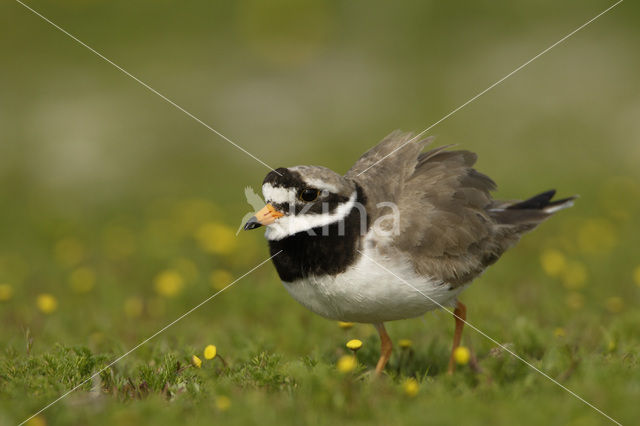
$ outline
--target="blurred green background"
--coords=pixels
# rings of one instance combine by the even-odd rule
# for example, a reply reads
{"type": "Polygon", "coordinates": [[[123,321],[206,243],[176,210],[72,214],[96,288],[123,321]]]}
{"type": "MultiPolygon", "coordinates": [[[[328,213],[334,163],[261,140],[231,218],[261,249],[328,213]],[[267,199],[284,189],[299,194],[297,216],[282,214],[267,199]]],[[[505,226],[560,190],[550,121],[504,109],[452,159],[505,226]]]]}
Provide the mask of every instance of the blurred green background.
{"type": "MultiPolygon", "coordinates": [[[[268,257],[261,231],[234,236],[243,215],[251,209],[244,198],[244,186],[258,187],[268,170],[14,1],[0,3],[0,380],[0,424],[21,421],[85,376],[56,378],[54,371],[32,369],[61,349],[80,345],[111,360],[268,257]]],[[[177,1],[33,0],[27,4],[273,167],[316,163],[344,173],[361,154],[396,128],[418,133],[613,3],[604,1],[385,2],[381,1],[177,1]]],[[[574,208],[557,216],[530,235],[463,294],[471,322],[500,341],[513,342],[526,358],[547,362],[554,378],[571,369],[575,357],[584,360],[567,385],[621,421],[633,419],[631,402],[640,396],[637,365],[640,276],[638,243],[640,204],[640,26],[640,6],[628,0],[430,131],[440,144],[455,144],[480,154],[477,168],[498,181],[497,198],[523,198],[553,187],[562,195],[581,194],[574,208]],[[554,348],[571,348],[564,368],[547,359],[554,348]]],[[[298,306],[281,287],[269,263],[114,367],[124,375],[170,352],[183,361],[212,341],[234,367],[191,378],[205,391],[168,407],[162,397],[124,405],[113,399],[95,409],[70,398],[35,419],[53,424],[168,422],[184,418],[204,423],[216,416],[227,422],[275,422],[274,406],[291,416],[289,421],[322,424],[334,421],[420,423],[428,409],[436,423],[547,421],[536,405],[553,406],[557,424],[599,424],[604,418],[528,370],[485,395],[477,391],[474,372],[459,372],[468,386],[460,390],[442,376],[453,321],[442,313],[389,325],[391,336],[411,338],[422,360],[399,372],[396,384],[406,375],[421,379],[421,400],[406,398],[388,382],[380,392],[335,380],[332,368],[347,338],[362,337],[373,365],[377,348],[371,327],[358,326],[346,332],[298,306]],[[292,377],[274,389],[246,379],[242,369],[263,355],[278,357],[277,377],[292,377]],[[291,384],[311,379],[291,366],[308,357],[326,367],[303,393],[291,384]],[[231,409],[215,399],[217,394],[231,399],[231,409]],[[447,385],[422,382],[426,373],[447,385]]],[[[483,363],[492,344],[468,328],[466,341],[483,363]]]]}

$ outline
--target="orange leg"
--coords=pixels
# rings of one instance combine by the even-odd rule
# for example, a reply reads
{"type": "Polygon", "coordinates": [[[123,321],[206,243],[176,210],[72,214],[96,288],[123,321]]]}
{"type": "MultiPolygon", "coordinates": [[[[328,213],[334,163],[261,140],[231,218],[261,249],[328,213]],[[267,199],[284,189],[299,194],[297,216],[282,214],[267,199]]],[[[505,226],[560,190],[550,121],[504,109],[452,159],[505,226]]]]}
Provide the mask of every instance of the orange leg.
{"type": "Polygon", "coordinates": [[[386,331],[383,323],[377,323],[379,324],[374,324],[380,336],[381,342],[381,354],[375,370],[377,375],[381,374],[392,353],[392,343],[390,338],[386,331]]]}
{"type": "Polygon", "coordinates": [[[463,328],[466,320],[466,306],[457,300],[456,306],[454,310],[455,328],[453,343],[449,364],[447,373],[452,374],[455,369],[455,362],[453,354],[455,350],[460,344],[462,333],[463,328]]]}

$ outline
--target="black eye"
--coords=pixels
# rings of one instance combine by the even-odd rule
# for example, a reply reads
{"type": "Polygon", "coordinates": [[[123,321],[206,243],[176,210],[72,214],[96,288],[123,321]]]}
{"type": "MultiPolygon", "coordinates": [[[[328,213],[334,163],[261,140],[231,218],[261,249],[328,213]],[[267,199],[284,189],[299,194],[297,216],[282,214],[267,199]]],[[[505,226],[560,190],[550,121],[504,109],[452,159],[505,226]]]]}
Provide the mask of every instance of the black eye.
{"type": "Polygon", "coordinates": [[[311,188],[307,188],[303,190],[302,190],[299,195],[299,199],[306,202],[311,202],[317,199],[318,195],[318,190],[316,189],[311,188]]]}

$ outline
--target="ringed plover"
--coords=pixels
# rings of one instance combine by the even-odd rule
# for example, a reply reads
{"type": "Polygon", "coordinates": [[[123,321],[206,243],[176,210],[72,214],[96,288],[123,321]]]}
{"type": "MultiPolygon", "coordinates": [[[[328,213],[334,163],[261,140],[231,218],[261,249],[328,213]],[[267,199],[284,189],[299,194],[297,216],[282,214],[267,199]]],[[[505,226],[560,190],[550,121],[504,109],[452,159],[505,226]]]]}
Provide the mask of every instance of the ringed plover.
{"type": "Polygon", "coordinates": [[[267,205],[245,224],[245,231],[266,225],[266,235],[272,255],[281,252],[272,260],[286,290],[300,303],[312,311],[328,319],[373,324],[381,337],[381,355],[376,367],[377,374],[382,372],[391,354],[392,344],[384,326],[384,322],[421,316],[426,312],[445,305],[454,307],[455,329],[449,372],[454,370],[453,351],[459,346],[467,308],[456,298],[468,285],[526,233],[560,210],[572,206],[573,197],[552,201],[555,191],[548,191],[523,201],[501,201],[492,199],[490,192],[496,189],[494,181],[473,168],[477,155],[465,150],[446,150],[447,146],[421,152],[431,138],[413,142],[411,134],[394,132],[364,154],[344,176],[321,166],[300,166],[276,169],[265,177],[262,190],[267,205]]]}

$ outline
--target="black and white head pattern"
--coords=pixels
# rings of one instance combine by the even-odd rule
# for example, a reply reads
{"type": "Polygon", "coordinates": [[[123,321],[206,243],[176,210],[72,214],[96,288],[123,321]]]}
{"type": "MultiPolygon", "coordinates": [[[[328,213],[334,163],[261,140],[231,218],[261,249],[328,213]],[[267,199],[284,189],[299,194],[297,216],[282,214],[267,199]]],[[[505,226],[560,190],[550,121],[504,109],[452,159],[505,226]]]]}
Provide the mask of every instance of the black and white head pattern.
{"type": "Polygon", "coordinates": [[[263,182],[262,190],[265,201],[285,215],[267,227],[265,237],[270,240],[276,241],[298,233],[325,226],[339,221],[345,218],[356,204],[357,198],[356,184],[327,168],[318,166],[297,166],[288,168],[279,168],[266,176],[263,182]]]}

